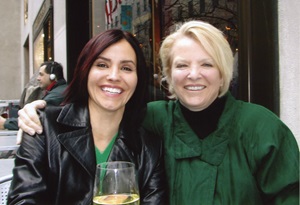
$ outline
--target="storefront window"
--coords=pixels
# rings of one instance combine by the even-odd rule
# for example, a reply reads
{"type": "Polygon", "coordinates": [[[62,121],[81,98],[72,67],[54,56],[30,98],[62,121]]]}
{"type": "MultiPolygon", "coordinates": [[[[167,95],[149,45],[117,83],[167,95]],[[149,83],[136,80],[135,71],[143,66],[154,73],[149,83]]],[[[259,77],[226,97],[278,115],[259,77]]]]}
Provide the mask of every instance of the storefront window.
{"type": "Polygon", "coordinates": [[[230,0],[232,1],[224,0],[192,0],[188,1],[184,0],[163,0],[162,3],[162,10],[161,14],[162,18],[162,30],[163,36],[167,35],[172,32],[176,29],[177,25],[189,20],[200,20],[208,22],[212,24],[224,32],[234,52],[237,48],[238,38],[238,30],[237,0],[230,0]]]}
{"type": "Polygon", "coordinates": [[[24,0],[24,24],[27,24],[28,20],[28,0],[24,0]]]}
{"type": "Polygon", "coordinates": [[[33,45],[33,49],[34,55],[33,54],[34,69],[35,72],[44,61],[44,34],[43,29],[39,34],[35,40],[33,45]]]}
{"type": "Polygon", "coordinates": [[[44,30],[46,35],[45,34],[44,42],[46,50],[45,51],[45,57],[44,55],[45,60],[50,61],[54,60],[53,42],[53,23],[52,18],[50,15],[46,22],[44,26],[44,30]]]}
{"type": "Polygon", "coordinates": [[[50,0],[45,0],[41,7],[33,25],[33,36],[34,40],[33,47],[33,55],[34,69],[38,69],[41,63],[45,61],[55,60],[54,59],[53,38],[53,11],[52,7],[51,2],[50,0]]]}
{"type": "Polygon", "coordinates": [[[53,33],[52,35],[53,31],[52,21],[50,17],[48,17],[43,27],[38,35],[35,40],[33,45],[34,49],[33,50],[34,54],[34,58],[33,60],[35,69],[39,68],[40,64],[44,62],[45,61],[50,61],[54,59],[53,56],[53,37],[52,39],[53,33]]]}

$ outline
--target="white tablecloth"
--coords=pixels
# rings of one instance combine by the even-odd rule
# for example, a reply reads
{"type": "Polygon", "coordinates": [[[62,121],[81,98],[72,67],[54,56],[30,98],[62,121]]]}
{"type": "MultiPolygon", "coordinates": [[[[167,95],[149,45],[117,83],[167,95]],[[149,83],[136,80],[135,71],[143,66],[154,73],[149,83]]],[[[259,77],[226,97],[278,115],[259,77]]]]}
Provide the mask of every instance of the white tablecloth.
{"type": "Polygon", "coordinates": [[[0,159],[0,178],[3,178],[4,177],[12,174],[12,170],[14,166],[14,159],[0,159]]]}

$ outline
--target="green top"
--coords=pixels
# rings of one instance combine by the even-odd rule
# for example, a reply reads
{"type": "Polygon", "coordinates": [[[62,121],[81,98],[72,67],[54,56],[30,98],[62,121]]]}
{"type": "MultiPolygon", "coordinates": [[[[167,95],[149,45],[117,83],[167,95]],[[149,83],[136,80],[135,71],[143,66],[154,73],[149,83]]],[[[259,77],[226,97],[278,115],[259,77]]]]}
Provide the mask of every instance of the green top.
{"type": "Polygon", "coordinates": [[[183,116],[178,101],[157,101],[148,103],[147,115],[144,122],[145,128],[164,137],[165,163],[170,192],[170,204],[175,205],[195,204],[216,205],[238,205],[243,204],[247,205],[278,204],[294,205],[299,204],[299,149],[294,136],[285,124],[273,113],[261,106],[236,100],[228,92],[224,110],[219,120],[216,130],[203,139],[199,138],[190,127],[183,116]]]}
{"type": "Polygon", "coordinates": [[[95,146],[96,158],[96,164],[99,164],[107,161],[109,155],[111,151],[116,138],[118,136],[118,132],[112,139],[102,154],[99,149],[96,147],[95,146]]]}

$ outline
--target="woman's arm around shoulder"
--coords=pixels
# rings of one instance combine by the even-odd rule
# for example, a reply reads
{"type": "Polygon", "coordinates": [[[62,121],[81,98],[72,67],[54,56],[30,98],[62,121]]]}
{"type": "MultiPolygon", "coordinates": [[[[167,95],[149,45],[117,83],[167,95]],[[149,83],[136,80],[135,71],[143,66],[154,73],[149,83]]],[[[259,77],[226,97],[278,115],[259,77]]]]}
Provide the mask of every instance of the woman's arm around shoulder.
{"type": "Polygon", "coordinates": [[[174,104],[173,101],[152,101],[154,102],[149,102],[147,105],[147,110],[145,118],[143,122],[143,127],[147,130],[158,135],[162,135],[165,127],[165,123],[168,123],[169,118],[172,113],[170,113],[174,104]]]}

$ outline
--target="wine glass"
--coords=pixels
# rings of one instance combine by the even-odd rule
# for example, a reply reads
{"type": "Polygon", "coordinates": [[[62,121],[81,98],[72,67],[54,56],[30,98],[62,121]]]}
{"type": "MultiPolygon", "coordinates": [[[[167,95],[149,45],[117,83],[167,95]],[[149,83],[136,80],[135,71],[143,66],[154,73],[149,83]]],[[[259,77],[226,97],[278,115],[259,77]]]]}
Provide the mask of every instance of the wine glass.
{"type": "Polygon", "coordinates": [[[112,162],[105,162],[97,165],[94,185],[93,202],[94,205],[139,205],[139,192],[137,182],[135,167],[133,163],[129,162],[117,161],[112,162]]]}

